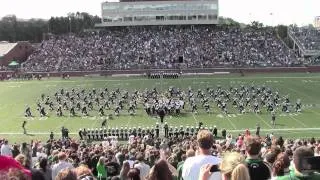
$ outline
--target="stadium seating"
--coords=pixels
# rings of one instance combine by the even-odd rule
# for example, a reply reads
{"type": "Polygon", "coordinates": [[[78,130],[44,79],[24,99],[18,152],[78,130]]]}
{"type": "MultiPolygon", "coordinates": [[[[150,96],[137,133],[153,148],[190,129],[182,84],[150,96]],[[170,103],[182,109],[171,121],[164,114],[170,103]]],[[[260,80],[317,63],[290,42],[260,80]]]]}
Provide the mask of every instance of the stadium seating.
{"type": "Polygon", "coordinates": [[[296,37],[305,50],[320,50],[320,30],[318,30],[312,27],[304,27],[300,28],[296,27],[293,27],[289,28],[290,32],[296,37]]]}
{"type": "Polygon", "coordinates": [[[187,68],[222,67],[259,67],[290,66],[297,61],[294,54],[274,35],[273,29],[265,28],[257,30],[249,27],[243,28],[227,27],[205,26],[194,26],[193,28],[186,26],[181,27],[175,26],[166,26],[164,27],[126,27],[103,30],[96,32],[87,32],[77,35],[72,35],[54,36],[48,40],[42,42],[41,46],[33,53],[23,65],[24,71],[88,71],[114,69],[142,69],[146,68],[163,69],[172,69],[181,67],[181,63],[187,68]]]}

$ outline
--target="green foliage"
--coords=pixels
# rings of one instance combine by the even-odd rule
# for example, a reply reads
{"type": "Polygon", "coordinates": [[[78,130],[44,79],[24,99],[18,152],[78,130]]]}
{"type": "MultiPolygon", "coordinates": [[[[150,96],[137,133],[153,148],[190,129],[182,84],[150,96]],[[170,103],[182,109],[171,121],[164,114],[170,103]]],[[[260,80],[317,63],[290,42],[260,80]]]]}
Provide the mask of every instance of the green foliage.
{"type": "Polygon", "coordinates": [[[83,12],[81,13],[77,12],[76,14],[72,13],[68,14],[68,16],[66,17],[52,17],[49,21],[50,32],[54,34],[62,34],[70,32],[74,33],[78,33],[83,31],[85,29],[89,29],[93,28],[95,24],[101,22],[101,19],[97,16],[93,16],[87,13],[83,12]]]}
{"type": "Polygon", "coordinates": [[[219,24],[223,25],[227,25],[232,26],[240,27],[240,23],[236,21],[231,18],[224,17],[220,16],[222,17],[219,17],[219,24]]]}
{"type": "Polygon", "coordinates": [[[252,22],[251,23],[251,27],[257,29],[263,28],[264,27],[263,23],[262,23],[258,21],[254,21],[252,22]]]}
{"type": "Polygon", "coordinates": [[[20,41],[41,42],[43,38],[46,33],[51,33],[59,35],[70,32],[77,33],[81,32],[85,29],[92,29],[96,23],[98,23],[102,20],[97,16],[93,16],[87,13],[83,12],[78,12],[76,13],[71,13],[65,17],[51,17],[50,20],[34,19],[24,20],[20,20],[14,15],[10,15],[3,17],[0,21],[0,41],[6,41],[13,42],[20,41]]]}

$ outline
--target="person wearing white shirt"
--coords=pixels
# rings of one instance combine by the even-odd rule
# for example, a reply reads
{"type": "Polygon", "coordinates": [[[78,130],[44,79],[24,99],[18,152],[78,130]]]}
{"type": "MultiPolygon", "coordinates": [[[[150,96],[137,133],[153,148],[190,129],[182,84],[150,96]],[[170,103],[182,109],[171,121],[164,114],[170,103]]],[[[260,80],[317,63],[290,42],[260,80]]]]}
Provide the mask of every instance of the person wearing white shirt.
{"type": "MultiPolygon", "coordinates": [[[[211,148],[213,144],[213,137],[212,133],[207,130],[202,130],[198,133],[197,138],[197,140],[199,148],[198,149],[198,153],[196,156],[187,158],[183,165],[182,176],[184,180],[196,180],[199,178],[200,170],[201,167],[207,164],[214,165],[219,165],[221,161],[221,159],[211,155],[211,148]]],[[[208,180],[221,180],[221,174],[218,170],[217,172],[212,172],[208,180]]]]}
{"type": "Polygon", "coordinates": [[[62,152],[58,154],[58,158],[59,162],[57,164],[53,165],[52,170],[52,179],[56,179],[55,178],[58,174],[61,171],[65,169],[70,169],[74,168],[72,164],[68,162],[66,162],[67,157],[65,153],[63,152],[62,152]]]}
{"type": "Polygon", "coordinates": [[[148,175],[150,170],[150,166],[144,163],[143,160],[144,158],[142,154],[140,152],[136,157],[136,158],[138,161],[138,163],[134,165],[134,168],[136,168],[140,170],[140,178],[141,180],[145,180],[147,176],[148,175]]]}
{"type": "Polygon", "coordinates": [[[2,143],[1,150],[1,155],[4,156],[8,156],[12,157],[12,150],[10,146],[9,144],[8,146],[8,141],[6,140],[5,140],[3,145],[2,143]]]}

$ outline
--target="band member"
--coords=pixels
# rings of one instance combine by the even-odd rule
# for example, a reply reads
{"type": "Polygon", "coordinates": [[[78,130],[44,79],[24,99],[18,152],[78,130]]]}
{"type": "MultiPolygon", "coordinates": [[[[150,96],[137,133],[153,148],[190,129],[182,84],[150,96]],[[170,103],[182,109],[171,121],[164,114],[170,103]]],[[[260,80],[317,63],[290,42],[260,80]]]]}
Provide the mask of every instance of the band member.
{"type": "Polygon", "coordinates": [[[165,116],[165,111],[162,107],[160,110],[159,108],[158,114],[160,118],[161,122],[162,124],[165,116]]]}
{"type": "Polygon", "coordinates": [[[156,123],[155,129],[156,133],[156,137],[158,138],[159,136],[159,132],[160,126],[159,128],[159,123],[156,123]]]}
{"type": "Polygon", "coordinates": [[[130,115],[134,115],[135,113],[135,108],[133,104],[130,104],[128,111],[130,115]]]}
{"type": "Polygon", "coordinates": [[[25,111],[25,117],[32,117],[31,110],[29,106],[28,105],[25,111]]]}
{"type": "Polygon", "coordinates": [[[168,130],[169,128],[167,123],[166,121],[164,126],[165,134],[166,139],[168,136],[168,130]]]}
{"type": "Polygon", "coordinates": [[[85,106],[83,106],[81,112],[83,116],[88,116],[87,107],[85,106]]]}
{"type": "Polygon", "coordinates": [[[63,115],[62,110],[62,106],[59,105],[58,109],[57,110],[57,114],[56,112],[57,116],[62,116],[63,115]]]}
{"type": "Polygon", "coordinates": [[[25,127],[27,123],[27,121],[23,121],[22,126],[23,130],[23,134],[26,134],[27,132],[25,127]]]}
{"type": "Polygon", "coordinates": [[[296,112],[301,112],[301,101],[299,98],[296,103],[296,107],[295,108],[296,112]]]}
{"type": "Polygon", "coordinates": [[[104,119],[101,125],[101,127],[106,127],[107,119],[104,119]]]}
{"type": "Polygon", "coordinates": [[[119,116],[120,114],[120,108],[121,110],[120,106],[116,106],[115,110],[114,111],[115,116],[119,116]]]}
{"type": "Polygon", "coordinates": [[[42,117],[46,116],[46,114],[44,106],[41,106],[40,109],[40,116],[42,117]]]}
{"type": "Polygon", "coordinates": [[[261,128],[259,123],[257,123],[256,128],[256,136],[260,136],[260,128],[261,128]]]}
{"type": "Polygon", "coordinates": [[[50,140],[53,140],[54,138],[54,133],[52,131],[50,134],[50,140]]]}
{"type": "Polygon", "coordinates": [[[275,125],[276,117],[274,110],[272,113],[272,124],[274,128],[276,124],[275,125]]]}
{"type": "Polygon", "coordinates": [[[80,128],[78,133],[81,140],[83,140],[83,136],[82,132],[83,134],[82,128],[81,130],[80,128]]]}
{"type": "Polygon", "coordinates": [[[104,110],[103,106],[100,106],[99,110],[99,114],[100,116],[104,116],[105,114],[104,115],[104,110]]]}
{"type": "Polygon", "coordinates": [[[75,111],[75,107],[73,106],[71,106],[70,111],[70,116],[75,116],[76,115],[75,111]]]}
{"type": "Polygon", "coordinates": [[[218,134],[217,130],[218,131],[216,126],[214,126],[213,133],[214,136],[217,137],[217,132],[218,134]]]}

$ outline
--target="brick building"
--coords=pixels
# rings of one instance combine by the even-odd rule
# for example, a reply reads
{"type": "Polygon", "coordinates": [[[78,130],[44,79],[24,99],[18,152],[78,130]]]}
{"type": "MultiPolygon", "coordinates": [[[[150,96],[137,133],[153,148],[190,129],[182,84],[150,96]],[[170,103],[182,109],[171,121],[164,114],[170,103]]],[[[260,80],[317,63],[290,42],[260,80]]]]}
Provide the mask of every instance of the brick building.
{"type": "Polygon", "coordinates": [[[13,60],[14,60],[20,64],[26,60],[31,53],[32,53],[33,49],[30,43],[25,41],[18,42],[14,43],[9,43],[5,41],[1,41],[3,42],[0,42],[0,66],[6,66],[13,60]]]}

